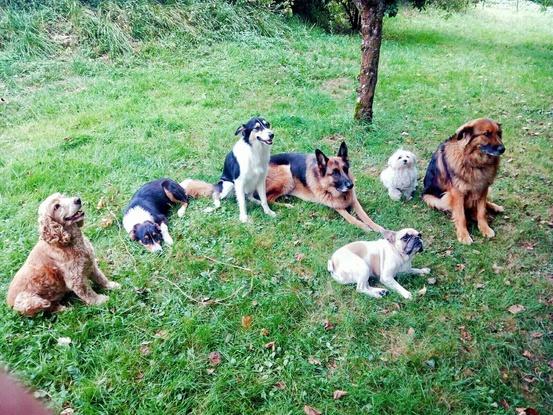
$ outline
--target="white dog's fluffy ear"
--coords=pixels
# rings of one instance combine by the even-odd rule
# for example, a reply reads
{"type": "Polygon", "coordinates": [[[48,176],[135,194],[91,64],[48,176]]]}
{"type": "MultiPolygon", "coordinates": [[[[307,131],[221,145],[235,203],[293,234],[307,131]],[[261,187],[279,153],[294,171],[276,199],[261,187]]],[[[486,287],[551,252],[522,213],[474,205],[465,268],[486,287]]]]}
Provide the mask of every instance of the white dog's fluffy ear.
{"type": "Polygon", "coordinates": [[[392,231],[388,230],[384,230],[382,233],[382,234],[384,238],[385,239],[392,244],[395,244],[396,238],[396,233],[392,231]]]}

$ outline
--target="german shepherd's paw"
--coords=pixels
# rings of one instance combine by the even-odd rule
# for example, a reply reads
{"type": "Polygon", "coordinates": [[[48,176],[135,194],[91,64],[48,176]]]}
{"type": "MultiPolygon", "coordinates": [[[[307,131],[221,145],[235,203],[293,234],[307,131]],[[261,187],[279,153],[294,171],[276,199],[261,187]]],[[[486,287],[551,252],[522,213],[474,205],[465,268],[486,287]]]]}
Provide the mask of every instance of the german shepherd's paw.
{"type": "Polygon", "coordinates": [[[473,243],[473,240],[468,233],[464,233],[462,234],[458,234],[457,237],[458,241],[463,244],[469,245],[473,243]]]}
{"type": "Polygon", "coordinates": [[[430,274],[431,271],[430,268],[422,268],[421,270],[420,268],[420,273],[423,274],[430,274]]]}
{"type": "Polygon", "coordinates": [[[487,209],[495,213],[502,213],[505,211],[504,207],[491,202],[487,202],[487,209]]]}
{"type": "Polygon", "coordinates": [[[108,301],[109,299],[109,297],[105,295],[100,294],[86,303],[93,305],[99,305],[104,303],[108,301]]]}
{"type": "Polygon", "coordinates": [[[119,289],[121,288],[121,284],[114,281],[109,281],[106,286],[106,289],[110,290],[119,289]]]}
{"type": "Polygon", "coordinates": [[[248,215],[240,215],[239,218],[240,222],[245,223],[251,223],[251,220],[248,215]]]}
{"type": "Polygon", "coordinates": [[[487,227],[483,227],[479,228],[482,235],[486,237],[487,238],[493,238],[495,235],[495,231],[488,226],[487,227]]]}

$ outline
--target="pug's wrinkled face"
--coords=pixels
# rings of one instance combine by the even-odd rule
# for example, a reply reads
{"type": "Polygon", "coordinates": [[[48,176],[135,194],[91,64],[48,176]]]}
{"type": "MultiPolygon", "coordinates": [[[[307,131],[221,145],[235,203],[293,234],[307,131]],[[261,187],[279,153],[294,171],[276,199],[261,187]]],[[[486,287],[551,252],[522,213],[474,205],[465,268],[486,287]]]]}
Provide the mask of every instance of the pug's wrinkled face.
{"type": "Polygon", "coordinates": [[[414,229],[410,228],[406,228],[396,232],[395,231],[394,244],[398,251],[406,255],[411,256],[423,251],[423,242],[421,237],[421,233],[414,229]]]}
{"type": "Polygon", "coordinates": [[[81,210],[82,206],[82,200],[78,197],[67,197],[59,193],[56,193],[49,196],[39,207],[39,216],[48,216],[53,220],[63,226],[71,225],[75,223],[81,226],[84,219],[84,212],[81,210]]]}

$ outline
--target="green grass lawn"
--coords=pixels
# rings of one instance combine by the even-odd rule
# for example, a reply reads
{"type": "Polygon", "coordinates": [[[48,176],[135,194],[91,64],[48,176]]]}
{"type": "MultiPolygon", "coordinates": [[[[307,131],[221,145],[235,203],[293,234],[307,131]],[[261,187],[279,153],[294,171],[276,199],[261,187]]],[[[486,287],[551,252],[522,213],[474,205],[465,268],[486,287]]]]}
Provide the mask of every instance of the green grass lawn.
{"type": "Polygon", "coordinates": [[[56,411],[69,406],[81,414],[299,414],[307,404],[326,414],[475,414],[515,414],[514,407],[533,407],[546,415],[553,405],[552,245],[553,197],[553,14],[535,11],[480,7],[452,17],[406,10],[386,21],[373,128],[352,121],[360,43],[356,36],[330,35],[292,21],[288,35],[275,38],[254,37],[192,48],[148,44],[136,55],[112,60],[62,54],[53,59],[33,59],[1,64],[0,90],[6,103],[0,105],[0,290],[1,296],[37,239],[37,206],[48,194],[58,191],[84,198],[87,215],[84,231],[94,244],[104,273],[124,286],[104,306],[88,307],[76,299],[68,312],[29,319],[18,316],[6,306],[0,307],[0,360],[26,384],[38,390],[56,411]],[[416,267],[431,267],[434,285],[423,275],[399,280],[409,291],[428,290],[408,303],[395,294],[377,301],[333,282],[326,271],[326,261],[335,249],[353,240],[378,238],[347,224],[337,213],[323,207],[292,199],[293,208],[276,206],[277,219],[264,216],[260,207],[249,205],[253,224],[240,224],[235,200],[224,200],[222,209],[209,215],[202,212],[209,200],[193,200],[184,218],[171,217],[170,228],[176,244],[161,255],[151,255],[129,239],[120,224],[121,212],[135,190],[146,181],[165,176],[180,180],[191,176],[215,182],[238,125],[258,113],[272,122],[276,136],[272,151],[336,152],[341,139],[347,140],[359,199],[375,221],[388,228],[414,227],[423,232],[427,249],[413,261],[416,267]],[[507,209],[490,224],[498,236],[486,241],[473,226],[474,245],[457,244],[453,225],[445,214],[428,209],[420,199],[423,172],[436,146],[464,122],[484,115],[502,122],[506,150],[491,198],[507,209]],[[377,178],[389,155],[401,145],[419,155],[419,192],[412,202],[392,202],[377,178]],[[209,353],[220,352],[221,364],[210,364],[209,353]],[[334,401],[333,390],[345,390],[349,395],[334,401]],[[518,315],[507,311],[515,303],[525,307],[518,315]],[[59,337],[71,337],[70,346],[58,346],[59,337]]]}

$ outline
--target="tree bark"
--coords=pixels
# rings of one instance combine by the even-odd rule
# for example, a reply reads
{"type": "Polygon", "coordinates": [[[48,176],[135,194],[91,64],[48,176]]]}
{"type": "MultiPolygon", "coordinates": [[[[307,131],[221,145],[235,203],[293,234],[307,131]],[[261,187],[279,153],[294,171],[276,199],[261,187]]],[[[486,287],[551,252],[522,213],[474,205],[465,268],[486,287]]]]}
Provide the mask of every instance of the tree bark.
{"type": "Polygon", "coordinates": [[[360,86],[358,90],[358,98],[355,110],[355,119],[372,122],[373,116],[373,102],[377,80],[379,59],[382,36],[382,25],[385,8],[385,0],[353,0],[359,10],[361,18],[361,29],[362,41],[361,50],[362,54],[361,63],[361,68],[359,76],[360,86]]]}

